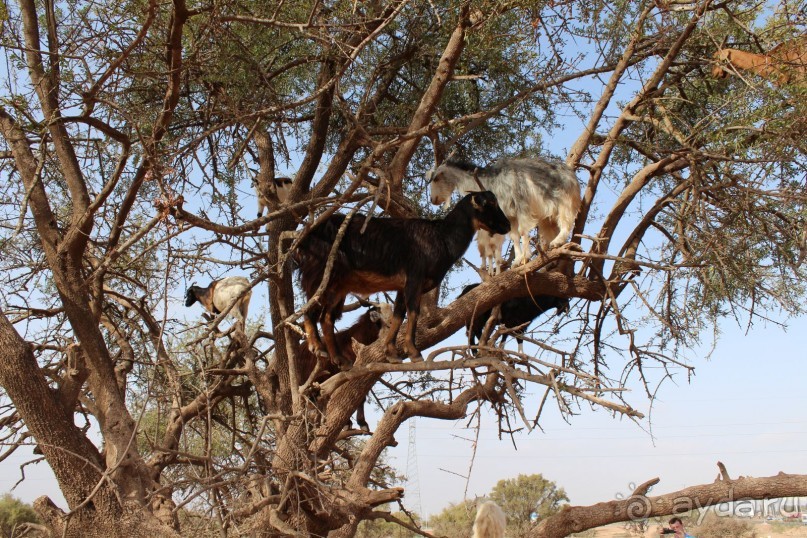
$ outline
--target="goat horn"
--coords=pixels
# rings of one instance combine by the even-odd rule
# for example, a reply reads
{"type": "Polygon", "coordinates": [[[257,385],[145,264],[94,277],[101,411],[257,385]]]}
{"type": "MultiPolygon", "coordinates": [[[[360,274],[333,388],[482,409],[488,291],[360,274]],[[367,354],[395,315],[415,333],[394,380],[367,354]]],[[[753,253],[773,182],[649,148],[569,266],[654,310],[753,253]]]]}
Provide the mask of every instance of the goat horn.
{"type": "Polygon", "coordinates": [[[481,182],[478,177],[477,172],[478,174],[478,168],[475,168],[473,173],[473,177],[475,181],[479,187],[481,191],[485,191],[488,190],[481,182]]]}
{"type": "Polygon", "coordinates": [[[431,142],[433,148],[433,152],[435,164],[435,167],[440,165],[443,161],[443,149],[440,144],[439,137],[437,133],[433,132],[428,135],[427,136],[431,142]]]}

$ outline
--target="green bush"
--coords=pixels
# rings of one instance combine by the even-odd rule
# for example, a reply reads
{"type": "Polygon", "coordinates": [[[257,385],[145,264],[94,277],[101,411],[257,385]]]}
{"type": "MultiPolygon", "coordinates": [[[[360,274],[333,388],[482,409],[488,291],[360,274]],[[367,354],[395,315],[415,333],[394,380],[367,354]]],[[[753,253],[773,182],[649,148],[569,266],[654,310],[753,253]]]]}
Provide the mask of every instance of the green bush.
{"type": "Polygon", "coordinates": [[[39,523],[39,519],[33,509],[28,505],[8,494],[3,494],[0,498],[0,530],[3,538],[12,538],[16,535],[15,531],[20,524],[27,523],[39,523]]]}

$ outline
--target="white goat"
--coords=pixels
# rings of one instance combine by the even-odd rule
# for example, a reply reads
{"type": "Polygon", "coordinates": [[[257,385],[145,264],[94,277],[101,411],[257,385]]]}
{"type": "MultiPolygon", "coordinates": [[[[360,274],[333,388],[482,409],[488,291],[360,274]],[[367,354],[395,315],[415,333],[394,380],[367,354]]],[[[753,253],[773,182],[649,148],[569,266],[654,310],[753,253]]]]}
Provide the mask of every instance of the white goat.
{"type": "Polygon", "coordinates": [[[473,528],[473,538],[503,538],[505,533],[506,525],[506,518],[504,513],[500,507],[493,501],[487,501],[479,505],[473,528]]]}
{"type": "MultiPolygon", "coordinates": [[[[280,204],[285,203],[288,198],[288,194],[292,185],[292,179],[287,177],[275,177],[273,181],[274,189],[280,204]]],[[[258,219],[263,215],[264,209],[268,207],[270,203],[270,194],[264,191],[267,187],[258,182],[257,177],[253,180],[258,202],[258,219]]]]}
{"type": "MultiPolygon", "coordinates": [[[[189,307],[198,300],[209,313],[217,315],[229,308],[250,285],[249,280],[242,276],[233,276],[214,281],[206,288],[192,285],[187,289],[185,306],[189,307]]],[[[244,329],[252,291],[247,291],[239,301],[229,311],[229,315],[235,318],[244,329]]]]}
{"type": "Polygon", "coordinates": [[[531,256],[529,233],[533,228],[538,227],[543,248],[557,248],[567,241],[580,205],[580,188],[576,175],[566,164],[548,162],[541,159],[509,159],[499,161],[485,169],[469,163],[448,160],[428,173],[427,178],[431,183],[431,203],[449,205],[453,190],[459,190],[462,195],[480,190],[476,177],[483,186],[495,194],[500,206],[511,223],[510,237],[513,241],[517,265],[525,263],[531,256]]]}
{"type": "Polygon", "coordinates": [[[481,269],[485,271],[490,275],[500,274],[503,263],[501,252],[505,237],[499,234],[492,234],[481,228],[477,233],[477,244],[482,262],[481,269]]]}

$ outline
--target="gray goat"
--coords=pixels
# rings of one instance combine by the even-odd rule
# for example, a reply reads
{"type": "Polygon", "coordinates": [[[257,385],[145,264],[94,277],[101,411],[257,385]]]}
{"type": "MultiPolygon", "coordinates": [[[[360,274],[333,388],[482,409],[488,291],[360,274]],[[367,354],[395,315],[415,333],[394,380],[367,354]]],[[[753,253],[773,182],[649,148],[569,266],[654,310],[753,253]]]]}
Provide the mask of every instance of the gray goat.
{"type": "Polygon", "coordinates": [[[431,201],[434,205],[449,204],[453,190],[458,190],[462,195],[480,190],[477,178],[482,185],[494,193],[501,207],[511,224],[510,236],[513,241],[517,265],[525,263],[531,256],[529,233],[533,228],[538,227],[543,248],[556,248],[567,242],[580,206],[580,187],[576,176],[572,170],[563,163],[554,163],[539,159],[503,159],[486,168],[462,161],[449,160],[429,172],[427,178],[431,183],[431,201]]]}

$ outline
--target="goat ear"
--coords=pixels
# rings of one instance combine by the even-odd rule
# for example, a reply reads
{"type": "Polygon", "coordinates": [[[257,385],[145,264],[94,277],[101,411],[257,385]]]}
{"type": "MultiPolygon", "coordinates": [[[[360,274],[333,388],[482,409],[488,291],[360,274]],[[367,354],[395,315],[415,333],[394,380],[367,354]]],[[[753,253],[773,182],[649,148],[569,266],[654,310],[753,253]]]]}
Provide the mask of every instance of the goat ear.
{"type": "Polygon", "coordinates": [[[479,204],[477,193],[473,193],[470,198],[471,204],[474,209],[478,211],[481,211],[483,207],[484,206],[479,204]]]}

